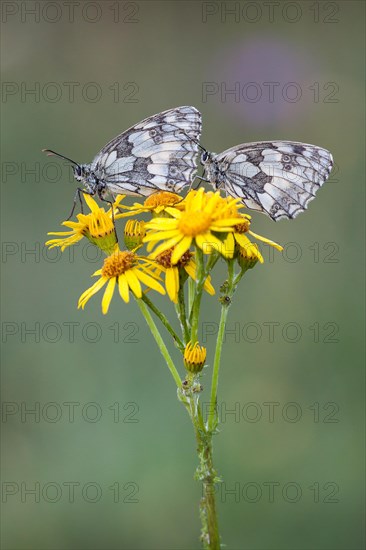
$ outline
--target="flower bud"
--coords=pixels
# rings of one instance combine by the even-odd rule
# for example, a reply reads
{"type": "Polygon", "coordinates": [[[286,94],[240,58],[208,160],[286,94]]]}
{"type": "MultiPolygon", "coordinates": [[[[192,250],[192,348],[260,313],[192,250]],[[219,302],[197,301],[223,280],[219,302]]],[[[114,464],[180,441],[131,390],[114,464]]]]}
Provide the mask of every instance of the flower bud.
{"type": "Polygon", "coordinates": [[[258,247],[255,243],[250,242],[247,246],[243,247],[239,246],[237,248],[237,260],[242,270],[245,271],[248,269],[252,269],[257,263],[259,261],[263,264],[263,259],[258,247]]]}
{"type": "Polygon", "coordinates": [[[205,347],[199,346],[198,342],[194,343],[188,342],[185,349],[184,354],[184,363],[185,367],[190,373],[195,374],[201,372],[205,363],[207,351],[205,347]]]}
{"type": "Polygon", "coordinates": [[[111,254],[115,248],[117,243],[117,238],[114,224],[112,218],[102,209],[98,209],[98,210],[88,215],[88,227],[85,232],[85,236],[92,243],[108,254],[111,254]]]}
{"type": "Polygon", "coordinates": [[[124,233],[124,240],[127,250],[133,250],[141,246],[146,233],[145,229],[145,225],[143,221],[133,220],[128,220],[125,226],[124,233]]]}

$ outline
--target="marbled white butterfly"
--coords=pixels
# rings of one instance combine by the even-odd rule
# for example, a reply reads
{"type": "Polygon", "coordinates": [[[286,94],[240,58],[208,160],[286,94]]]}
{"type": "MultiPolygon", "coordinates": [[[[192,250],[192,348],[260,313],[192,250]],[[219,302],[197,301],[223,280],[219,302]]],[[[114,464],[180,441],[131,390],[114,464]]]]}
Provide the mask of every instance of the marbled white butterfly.
{"type": "Polygon", "coordinates": [[[120,193],[147,196],[157,191],[165,190],[179,193],[183,187],[192,184],[196,170],[196,158],[198,151],[198,142],[201,132],[201,114],[197,109],[191,106],[181,106],[150,116],[119,135],[105,145],[90,164],[80,164],[49,149],[43,150],[50,155],[56,155],[73,163],[74,177],[83,184],[84,189],[78,189],[77,193],[85,192],[91,195],[97,194],[101,200],[105,200],[106,191],[113,195],[120,193]]]}
{"type": "Polygon", "coordinates": [[[328,178],[332,169],[333,161],[331,153],[325,149],[312,145],[288,141],[273,141],[271,142],[256,142],[238,145],[227,150],[220,154],[216,154],[203,150],[201,157],[201,162],[204,168],[205,181],[209,181],[216,189],[222,189],[229,194],[240,199],[249,208],[263,212],[276,221],[282,218],[292,219],[307,208],[308,203],[315,197],[316,192],[328,178]]]}

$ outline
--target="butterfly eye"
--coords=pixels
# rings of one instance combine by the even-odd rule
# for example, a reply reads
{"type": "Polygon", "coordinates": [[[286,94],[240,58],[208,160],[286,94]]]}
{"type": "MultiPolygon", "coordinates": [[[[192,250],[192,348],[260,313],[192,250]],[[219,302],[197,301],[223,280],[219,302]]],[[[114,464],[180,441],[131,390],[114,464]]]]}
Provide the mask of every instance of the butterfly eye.
{"type": "Polygon", "coordinates": [[[207,151],[204,151],[201,156],[201,162],[203,162],[203,163],[207,161],[209,155],[207,151]]]}

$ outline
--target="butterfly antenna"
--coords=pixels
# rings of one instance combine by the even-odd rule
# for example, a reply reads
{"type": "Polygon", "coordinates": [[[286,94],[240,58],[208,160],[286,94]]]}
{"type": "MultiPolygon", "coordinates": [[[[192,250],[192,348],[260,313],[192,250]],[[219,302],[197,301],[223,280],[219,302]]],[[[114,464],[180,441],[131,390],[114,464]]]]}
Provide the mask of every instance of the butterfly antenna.
{"type": "Polygon", "coordinates": [[[181,130],[181,134],[182,133],[187,136],[190,140],[197,144],[200,149],[205,152],[207,152],[207,151],[199,142],[199,141],[192,137],[188,135],[185,131],[181,130]]]}
{"type": "Polygon", "coordinates": [[[66,160],[77,166],[81,166],[78,163],[67,157],[52,150],[47,149],[43,149],[42,152],[44,152],[48,155],[46,156],[57,156],[66,160]]]}

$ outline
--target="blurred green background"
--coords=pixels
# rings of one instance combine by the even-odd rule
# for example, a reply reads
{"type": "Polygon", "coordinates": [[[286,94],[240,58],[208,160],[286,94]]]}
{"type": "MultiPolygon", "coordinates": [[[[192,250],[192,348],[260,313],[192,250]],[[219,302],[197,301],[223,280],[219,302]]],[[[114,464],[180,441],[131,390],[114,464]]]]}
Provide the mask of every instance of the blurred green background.
{"type": "MultiPolygon", "coordinates": [[[[253,230],[285,245],[284,254],[263,249],[265,263],[247,274],[231,307],[219,389],[221,432],[215,440],[215,465],[225,481],[218,494],[219,523],[226,549],[270,550],[363,549],[363,457],[364,393],[363,376],[364,132],[364,2],[149,2],[2,2],[2,195],[3,461],[2,541],[4,550],[132,549],[199,549],[198,484],[192,479],[197,460],[190,421],[176,398],[175,385],[135,305],[113,300],[108,317],[101,316],[100,295],[89,302],[84,312],[76,309],[77,299],[102,261],[85,243],[62,255],[45,249],[46,231],[57,231],[70,210],[75,188],[67,163],[43,156],[40,149],[50,147],[80,162],[88,162],[108,140],[147,116],[178,105],[195,105],[203,114],[203,146],[218,152],[245,141],[285,139],[314,143],[332,151],[337,167],[308,210],[295,221],[274,223],[260,214],[253,214],[253,230]]],[[[217,298],[205,297],[201,338],[209,350],[209,367],[203,379],[206,401],[219,308],[217,298]]],[[[217,286],[225,279],[223,264],[214,277],[217,286]]],[[[167,314],[172,310],[161,300],[167,314]]]]}

